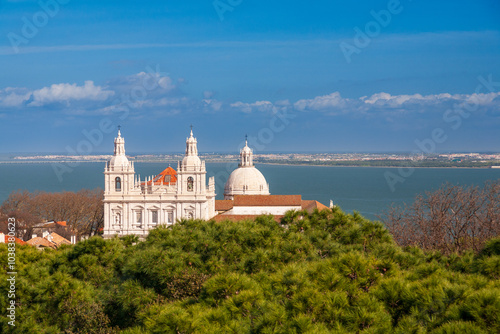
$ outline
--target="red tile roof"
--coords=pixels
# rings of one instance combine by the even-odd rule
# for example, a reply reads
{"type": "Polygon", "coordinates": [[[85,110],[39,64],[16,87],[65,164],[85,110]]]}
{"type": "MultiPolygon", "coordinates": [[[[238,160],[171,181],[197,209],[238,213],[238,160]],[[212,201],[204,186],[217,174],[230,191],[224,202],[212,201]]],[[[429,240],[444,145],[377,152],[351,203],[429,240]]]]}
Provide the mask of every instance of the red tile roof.
{"type": "Polygon", "coordinates": [[[60,221],[58,222],[55,223],[61,226],[67,226],[67,222],[65,221],[60,221]]]}
{"type": "Polygon", "coordinates": [[[234,206],[297,206],[301,207],[302,205],[301,195],[236,195],[234,198],[234,206]]]}
{"type": "Polygon", "coordinates": [[[329,209],[328,207],[317,201],[313,200],[302,200],[302,209],[307,211],[310,212],[314,211],[314,209],[319,209],[317,210],[321,211],[325,209],[329,209]]]}
{"type": "Polygon", "coordinates": [[[44,238],[40,237],[36,237],[27,241],[26,243],[33,246],[48,247],[52,248],[56,248],[56,244],[51,242],[44,238]]]}
{"type": "Polygon", "coordinates": [[[64,244],[70,245],[72,243],[66,239],[58,234],[54,232],[43,238],[41,237],[36,237],[29,240],[25,243],[35,246],[45,247],[56,248],[64,244]]]}
{"type": "MultiPolygon", "coordinates": [[[[22,245],[25,245],[26,243],[26,242],[16,237],[14,237],[15,241],[15,243],[22,245]]],[[[10,243],[12,241],[9,241],[10,236],[6,235],[5,234],[4,240],[5,238],[4,242],[6,243],[10,243]]]]}
{"type": "MultiPolygon", "coordinates": [[[[225,215],[221,214],[211,218],[213,219],[217,222],[230,221],[236,222],[237,221],[249,220],[253,220],[259,216],[261,215],[225,215]]],[[[280,222],[283,217],[283,215],[273,215],[274,219],[276,222],[280,222]]]]}
{"type": "MultiPolygon", "coordinates": [[[[168,168],[167,168],[155,177],[152,181],[156,185],[172,185],[176,183],[177,181],[177,174],[176,170],[169,166],[168,168]]],[[[151,185],[151,181],[147,183],[151,185]]]]}
{"type": "MultiPolygon", "coordinates": [[[[302,200],[300,195],[236,195],[233,200],[215,200],[215,211],[224,212],[231,210],[233,207],[240,206],[296,206],[311,212],[315,209],[321,210],[328,209],[328,207],[317,201],[313,200],[302,200]]],[[[253,220],[260,215],[237,215],[225,214],[221,213],[213,218],[217,222],[228,220],[232,221],[253,220]]],[[[274,218],[279,223],[283,215],[275,215],[274,218]]]]}
{"type": "MultiPolygon", "coordinates": [[[[49,235],[52,237],[52,242],[56,244],[57,248],[58,247],[63,244],[71,245],[70,244],[72,243],[66,239],[58,234],[54,232],[49,235]]],[[[49,239],[47,236],[46,239],[49,239]]]]}
{"type": "Polygon", "coordinates": [[[227,211],[233,208],[233,200],[215,200],[215,211],[227,211]]]}

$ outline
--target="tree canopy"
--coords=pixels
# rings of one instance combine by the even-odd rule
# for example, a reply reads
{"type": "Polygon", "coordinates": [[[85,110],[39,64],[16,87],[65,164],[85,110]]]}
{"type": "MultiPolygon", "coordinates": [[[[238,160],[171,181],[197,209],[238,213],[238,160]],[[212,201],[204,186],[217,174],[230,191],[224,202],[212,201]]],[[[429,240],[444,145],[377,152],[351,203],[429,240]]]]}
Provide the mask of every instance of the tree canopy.
{"type": "MultiPolygon", "coordinates": [[[[17,250],[16,332],[43,333],[354,333],[500,333],[500,239],[492,239],[477,253],[467,252],[445,256],[438,252],[427,252],[415,247],[399,247],[381,223],[367,220],[358,214],[346,214],[337,208],[317,212],[288,212],[280,225],[270,216],[261,216],[252,221],[226,222],[183,220],[169,228],[161,227],[153,230],[144,242],[132,236],[107,240],[97,237],[55,250],[40,251],[28,246],[19,246],[17,250]]],[[[0,245],[0,263],[7,268],[7,246],[0,245]]],[[[0,315],[4,334],[12,330],[3,311],[0,315]]],[[[6,270],[0,272],[0,287],[7,292],[6,270]]],[[[6,294],[0,294],[0,308],[6,310],[8,301],[6,294]]]]}

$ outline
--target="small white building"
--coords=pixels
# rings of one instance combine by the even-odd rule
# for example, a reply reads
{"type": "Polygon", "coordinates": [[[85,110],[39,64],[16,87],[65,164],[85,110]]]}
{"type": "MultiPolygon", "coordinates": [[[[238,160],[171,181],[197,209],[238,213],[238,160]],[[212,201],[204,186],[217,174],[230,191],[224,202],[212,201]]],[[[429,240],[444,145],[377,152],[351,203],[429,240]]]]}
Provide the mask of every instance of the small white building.
{"type": "Polygon", "coordinates": [[[150,230],[160,225],[170,225],[180,218],[208,220],[215,216],[215,180],[211,177],[207,187],[205,162],[200,160],[197,149],[197,141],[192,131],[186,141],[186,153],[184,159],[180,161],[175,175],[162,175],[161,181],[151,177],[141,180],[135,174],[134,163],[129,161],[125,154],[125,141],[119,132],[114,142],[114,156],[106,163],[105,170],[104,213],[104,237],[109,238],[115,235],[133,235],[146,236],[150,230]],[[171,181],[171,176],[175,178],[175,182],[171,181]]]}

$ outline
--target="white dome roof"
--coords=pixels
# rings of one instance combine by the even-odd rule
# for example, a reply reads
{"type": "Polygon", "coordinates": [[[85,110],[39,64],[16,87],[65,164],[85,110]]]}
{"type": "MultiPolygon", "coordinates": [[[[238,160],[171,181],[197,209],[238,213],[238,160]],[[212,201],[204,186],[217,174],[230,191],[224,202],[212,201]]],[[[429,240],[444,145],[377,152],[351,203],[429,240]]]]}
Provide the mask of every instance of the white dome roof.
{"type": "Polygon", "coordinates": [[[246,143],[245,147],[243,147],[240,153],[240,154],[245,153],[249,154],[252,153],[253,153],[251,149],[249,148],[247,144],[246,143]]]}
{"type": "Polygon", "coordinates": [[[128,167],[129,165],[129,161],[125,155],[115,155],[110,159],[109,164],[110,167],[128,167]]]}
{"type": "Polygon", "coordinates": [[[264,176],[259,170],[252,166],[253,167],[242,167],[238,168],[232,172],[227,182],[226,183],[224,193],[225,197],[231,197],[235,195],[269,195],[269,187],[264,176]]]}
{"type": "Polygon", "coordinates": [[[183,158],[182,163],[183,166],[197,166],[201,165],[201,161],[199,157],[196,155],[188,155],[183,158]]]}

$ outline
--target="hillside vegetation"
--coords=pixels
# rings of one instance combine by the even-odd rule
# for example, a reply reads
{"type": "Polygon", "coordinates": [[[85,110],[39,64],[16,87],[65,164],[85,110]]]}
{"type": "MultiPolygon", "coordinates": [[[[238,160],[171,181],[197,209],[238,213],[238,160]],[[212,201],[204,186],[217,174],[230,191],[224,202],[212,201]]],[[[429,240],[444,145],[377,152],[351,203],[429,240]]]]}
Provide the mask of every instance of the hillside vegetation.
{"type": "MultiPolygon", "coordinates": [[[[104,240],[98,237],[56,250],[39,251],[29,246],[17,247],[16,333],[350,333],[500,333],[500,239],[492,239],[477,253],[444,256],[436,252],[424,252],[416,247],[401,248],[394,243],[391,236],[381,223],[369,221],[357,214],[348,215],[335,208],[318,212],[289,212],[280,226],[271,216],[261,216],[254,221],[226,222],[182,221],[172,227],[155,229],[143,243],[132,237],[104,240]]],[[[7,246],[0,245],[0,260],[4,269],[0,274],[1,291],[7,291],[7,246]]],[[[11,331],[5,311],[1,311],[2,333],[11,331]]],[[[0,297],[0,308],[6,311],[8,299],[5,292],[0,297]]]]}

